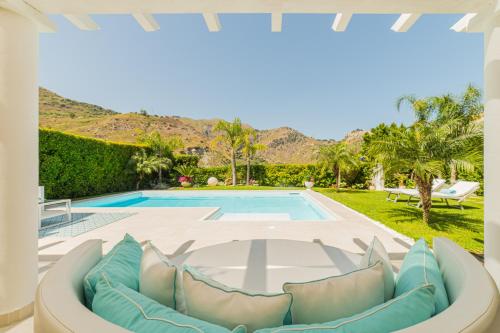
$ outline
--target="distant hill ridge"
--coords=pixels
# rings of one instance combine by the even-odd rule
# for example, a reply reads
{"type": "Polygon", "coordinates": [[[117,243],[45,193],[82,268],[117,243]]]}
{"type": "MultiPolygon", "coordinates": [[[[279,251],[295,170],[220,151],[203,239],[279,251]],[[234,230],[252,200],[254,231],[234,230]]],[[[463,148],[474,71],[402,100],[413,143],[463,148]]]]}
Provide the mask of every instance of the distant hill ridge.
{"type": "MultiPolygon", "coordinates": [[[[213,137],[212,128],[220,119],[194,119],[176,116],[143,115],[138,113],[121,113],[95,105],[65,98],[47,89],[40,87],[39,94],[40,126],[79,135],[119,142],[136,143],[139,131],[157,131],[166,136],[180,136],[185,144],[185,152],[195,152],[202,155],[207,151],[213,137]]],[[[315,161],[317,151],[321,145],[336,142],[332,140],[320,140],[307,136],[289,126],[266,130],[258,130],[259,142],[267,146],[266,150],[259,152],[258,159],[268,163],[310,163],[315,161]]],[[[345,139],[358,141],[366,131],[357,130],[350,133],[345,139]]]]}

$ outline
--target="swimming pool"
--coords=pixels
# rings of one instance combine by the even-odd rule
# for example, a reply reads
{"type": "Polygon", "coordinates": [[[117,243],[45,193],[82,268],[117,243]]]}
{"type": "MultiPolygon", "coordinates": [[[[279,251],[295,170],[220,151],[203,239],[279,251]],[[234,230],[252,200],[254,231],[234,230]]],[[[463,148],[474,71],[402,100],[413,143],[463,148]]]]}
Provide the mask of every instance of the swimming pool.
{"type": "Polygon", "coordinates": [[[326,220],[334,220],[333,216],[310,196],[302,192],[281,192],[233,191],[212,191],[208,192],[192,191],[175,192],[171,191],[146,191],[142,192],[135,192],[131,194],[111,196],[77,202],[72,206],[77,207],[213,207],[214,211],[205,219],[212,220],[241,221],[250,220],[254,221],[259,220],[263,221],[272,220],[294,221],[305,220],[309,221],[326,220]]]}

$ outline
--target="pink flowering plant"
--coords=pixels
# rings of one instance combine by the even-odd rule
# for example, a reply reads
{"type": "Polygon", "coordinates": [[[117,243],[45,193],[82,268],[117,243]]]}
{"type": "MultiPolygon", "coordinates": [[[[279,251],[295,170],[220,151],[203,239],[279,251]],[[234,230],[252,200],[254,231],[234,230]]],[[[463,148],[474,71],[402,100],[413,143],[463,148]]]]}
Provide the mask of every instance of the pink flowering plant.
{"type": "Polygon", "coordinates": [[[192,177],[188,176],[180,176],[178,180],[181,183],[185,182],[190,183],[192,183],[192,177]]]}
{"type": "Polygon", "coordinates": [[[175,168],[175,170],[181,175],[178,179],[179,183],[181,183],[184,187],[185,185],[183,184],[192,184],[193,182],[193,177],[195,172],[195,168],[193,166],[185,165],[181,165],[175,168]]]}

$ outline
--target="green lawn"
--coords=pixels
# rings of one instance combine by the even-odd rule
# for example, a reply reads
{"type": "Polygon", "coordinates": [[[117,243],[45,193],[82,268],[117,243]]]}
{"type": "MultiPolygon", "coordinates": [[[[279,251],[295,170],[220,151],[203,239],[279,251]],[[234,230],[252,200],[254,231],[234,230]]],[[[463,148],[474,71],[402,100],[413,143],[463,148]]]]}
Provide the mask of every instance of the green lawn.
{"type": "Polygon", "coordinates": [[[434,200],[431,212],[431,224],[425,225],[422,221],[421,210],[406,204],[404,199],[397,203],[386,201],[386,192],[355,190],[342,190],[338,193],[333,189],[314,189],[317,191],[355,210],[360,212],[377,221],[409,237],[416,239],[423,237],[429,242],[436,236],[442,236],[451,239],[469,251],[476,253],[483,253],[483,226],[484,218],[483,197],[469,198],[464,205],[464,210],[448,207],[438,200],[434,200]]]}

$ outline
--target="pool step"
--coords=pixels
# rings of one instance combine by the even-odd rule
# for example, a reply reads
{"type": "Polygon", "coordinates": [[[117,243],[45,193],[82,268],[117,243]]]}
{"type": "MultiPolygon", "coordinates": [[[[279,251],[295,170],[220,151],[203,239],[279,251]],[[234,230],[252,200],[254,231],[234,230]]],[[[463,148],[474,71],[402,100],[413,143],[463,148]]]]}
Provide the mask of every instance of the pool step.
{"type": "Polygon", "coordinates": [[[290,215],[285,213],[225,213],[216,220],[223,221],[291,221],[290,215]]]}

